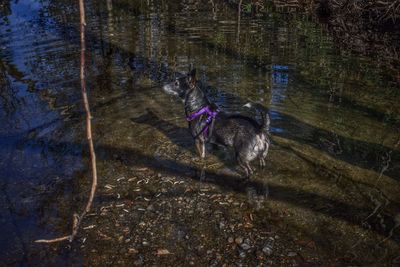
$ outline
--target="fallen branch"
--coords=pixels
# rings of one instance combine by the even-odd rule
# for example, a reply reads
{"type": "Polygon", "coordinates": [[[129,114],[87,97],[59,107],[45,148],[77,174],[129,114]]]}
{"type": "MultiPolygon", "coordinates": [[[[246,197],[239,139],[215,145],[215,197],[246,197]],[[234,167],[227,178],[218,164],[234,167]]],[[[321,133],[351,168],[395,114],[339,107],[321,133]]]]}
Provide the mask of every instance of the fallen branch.
{"type": "Polygon", "coordinates": [[[92,173],[92,185],[90,195],[85,208],[79,216],[76,212],[73,216],[73,224],[72,231],[71,235],[61,237],[52,239],[43,239],[34,241],[37,243],[53,243],[68,240],[71,242],[76,236],[83,218],[89,212],[92,205],[97,185],[97,176],[96,157],[93,143],[91,125],[91,116],[87,93],[86,87],[85,74],[85,52],[86,48],[85,43],[85,26],[86,26],[84,5],[83,0],[79,0],[80,14],[80,30],[81,52],[80,75],[81,86],[82,96],[86,113],[86,129],[90,152],[91,165],[92,173]]]}

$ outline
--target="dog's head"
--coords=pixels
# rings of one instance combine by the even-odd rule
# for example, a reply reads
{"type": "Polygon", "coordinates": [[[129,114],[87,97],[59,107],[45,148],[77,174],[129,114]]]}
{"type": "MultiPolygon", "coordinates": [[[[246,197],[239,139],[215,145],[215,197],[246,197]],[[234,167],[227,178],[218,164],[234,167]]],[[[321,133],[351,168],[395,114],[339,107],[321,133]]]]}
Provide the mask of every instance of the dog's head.
{"type": "Polygon", "coordinates": [[[180,98],[184,98],[186,94],[186,92],[192,88],[196,85],[196,69],[192,69],[189,73],[181,77],[177,77],[173,82],[165,84],[163,87],[164,91],[170,94],[176,95],[180,97],[180,98]]]}

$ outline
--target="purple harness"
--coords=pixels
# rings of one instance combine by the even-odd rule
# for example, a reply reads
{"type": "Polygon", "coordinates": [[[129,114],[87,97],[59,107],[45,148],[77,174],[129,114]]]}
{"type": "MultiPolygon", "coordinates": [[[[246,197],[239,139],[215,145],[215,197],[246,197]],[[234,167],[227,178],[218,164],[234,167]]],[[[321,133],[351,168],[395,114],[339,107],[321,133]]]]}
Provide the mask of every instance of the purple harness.
{"type": "Polygon", "coordinates": [[[209,114],[206,120],[206,125],[195,137],[195,138],[201,134],[203,133],[205,138],[207,138],[209,133],[209,126],[212,122],[214,118],[215,118],[219,111],[218,109],[214,111],[215,110],[211,110],[209,106],[206,106],[195,112],[186,117],[187,122],[188,121],[191,121],[205,113],[209,114]]]}

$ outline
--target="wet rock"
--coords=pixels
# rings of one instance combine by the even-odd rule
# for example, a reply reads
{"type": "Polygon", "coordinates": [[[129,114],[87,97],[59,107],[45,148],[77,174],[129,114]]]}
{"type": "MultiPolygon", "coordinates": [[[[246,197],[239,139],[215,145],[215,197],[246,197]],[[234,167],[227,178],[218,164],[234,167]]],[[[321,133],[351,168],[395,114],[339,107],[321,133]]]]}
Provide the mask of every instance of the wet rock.
{"type": "Polygon", "coordinates": [[[246,257],[246,253],[244,251],[240,251],[239,254],[240,259],[241,258],[245,258],[246,257]]]}
{"type": "Polygon", "coordinates": [[[159,255],[157,256],[172,254],[166,249],[158,249],[156,254],[159,255]]]}
{"type": "Polygon", "coordinates": [[[238,237],[236,238],[235,239],[235,243],[239,245],[243,242],[243,238],[242,237],[238,237]]]}
{"type": "Polygon", "coordinates": [[[139,251],[134,248],[129,248],[128,251],[129,254],[137,254],[138,252],[139,251]]]}
{"type": "Polygon", "coordinates": [[[243,243],[239,246],[244,250],[248,250],[252,247],[250,245],[246,243],[243,243]]]}
{"type": "Polygon", "coordinates": [[[272,253],[272,248],[270,246],[266,245],[262,250],[266,255],[270,256],[272,253]]]}
{"type": "Polygon", "coordinates": [[[263,249],[262,250],[267,256],[268,254],[268,256],[272,254],[274,243],[275,243],[275,239],[273,237],[269,237],[267,242],[263,249]]]}
{"type": "Polygon", "coordinates": [[[209,263],[209,265],[207,266],[213,267],[214,266],[218,266],[218,261],[216,259],[212,259],[209,263]]]}

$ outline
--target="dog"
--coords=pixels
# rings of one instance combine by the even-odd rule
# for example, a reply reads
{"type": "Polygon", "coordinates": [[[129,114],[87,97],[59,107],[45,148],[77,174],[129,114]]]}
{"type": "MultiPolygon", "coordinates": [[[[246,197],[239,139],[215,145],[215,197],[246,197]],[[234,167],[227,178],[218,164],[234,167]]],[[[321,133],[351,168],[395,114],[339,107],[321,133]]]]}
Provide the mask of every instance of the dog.
{"type": "MultiPolygon", "coordinates": [[[[164,85],[163,88],[167,93],[179,96],[184,102],[184,108],[190,131],[195,143],[198,154],[202,159],[206,156],[205,147],[206,142],[227,147],[232,147],[234,151],[236,160],[238,164],[244,171],[248,179],[254,172],[249,163],[258,158],[261,167],[265,167],[265,162],[270,144],[269,133],[270,118],[267,112],[261,110],[262,124],[249,117],[237,114],[228,114],[219,110],[215,104],[210,102],[203,91],[198,85],[196,79],[196,69],[191,69],[188,74],[180,78],[176,78],[174,82],[164,85]]],[[[249,103],[244,106],[251,108],[254,107],[264,108],[259,104],[255,104],[249,103]]]]}

